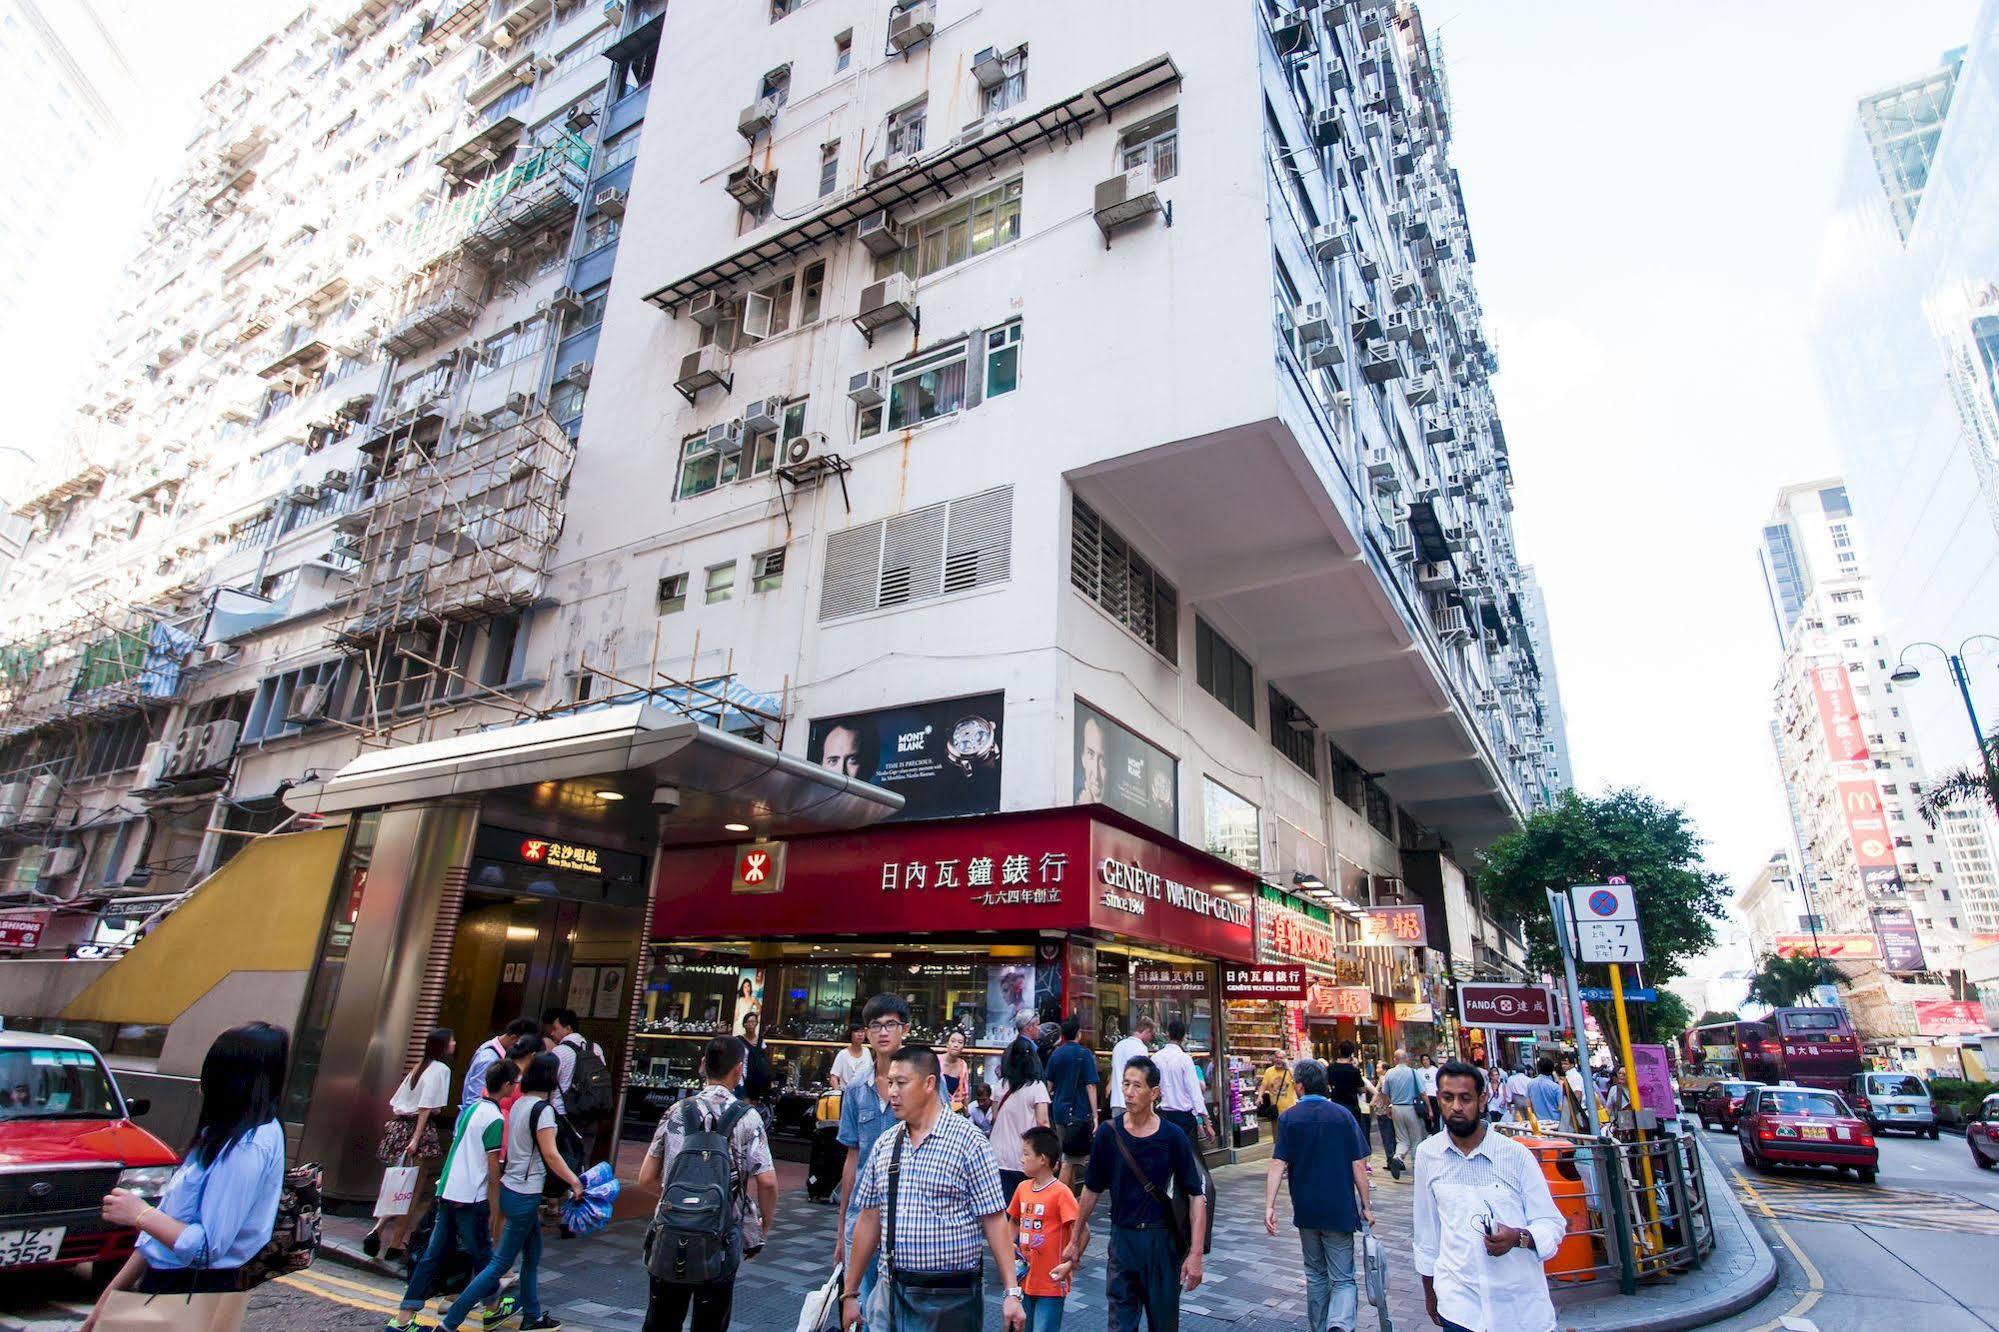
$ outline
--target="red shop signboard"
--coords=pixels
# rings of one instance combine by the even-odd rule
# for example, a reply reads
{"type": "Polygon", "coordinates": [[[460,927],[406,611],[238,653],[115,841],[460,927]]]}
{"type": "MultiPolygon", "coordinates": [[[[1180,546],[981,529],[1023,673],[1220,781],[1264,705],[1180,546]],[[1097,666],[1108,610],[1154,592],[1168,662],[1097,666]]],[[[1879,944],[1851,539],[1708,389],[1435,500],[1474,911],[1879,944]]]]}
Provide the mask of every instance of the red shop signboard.
{"type": "Polygon", "coordinates": [[[1301,966],[1251,966],[1223,968],[1223,992],[1226,999],[1300,1002],[1305,1001],[1308,983],[1306,967],[1301,966]]]}
{"type": "Polygon", "coordinates": [[[793,839],[783,844],[781,886],[756,895],[734,890],[742,847],[722,846],[660,852],[651,937],[672,940],[777,934],[800,936],[1091,928],[1166,944],[1224,960],[1254,960],[1252,877],[1224,861],[1159,839],[1157,834],[1115,824],[1089,811],[1062,809],[886,826],[858,833],[793,839]]]}

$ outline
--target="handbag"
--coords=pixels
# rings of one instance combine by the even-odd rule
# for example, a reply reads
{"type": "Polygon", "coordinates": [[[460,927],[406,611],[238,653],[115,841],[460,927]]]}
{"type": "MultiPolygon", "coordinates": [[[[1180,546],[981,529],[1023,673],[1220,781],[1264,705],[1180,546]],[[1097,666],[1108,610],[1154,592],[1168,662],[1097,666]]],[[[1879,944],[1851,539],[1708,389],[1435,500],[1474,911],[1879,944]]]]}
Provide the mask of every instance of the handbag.
{"type": "Polygon", "coordinates": [[[407,1215],[411,1209],[417,1181],[418,1168],[413,1166],[392,1166],[385,1170],[372,1215],[379,1218],[407,1215]]]}
{"type": "Polygon", "coordinates": [[[1361,1229],[1361,1255],[1367,1300],[1377,1311],[1382,1332],[1392,1332],[1388,1304],[1388,1276],[1386,1250],[1372,1229],[1364,1223],[1361,1229]]]}
{"type": "Polygon", "coordinates": [[[840,1325],[841,1300],[844,1266],[836,1266],[826,1283],[806,1295],[796,1327],[796,1332],[843,1332],[840,1325]]]}
{"type": "Polygon", "coordinates": [[[212,1332],[233,1332],[244,1324],[243,1307],[249,1298],[247,1293],[202,1293],[190,1295],[149,1295],[130,1289],[107,1292],[96,1326],[104,1332],[212,1332]]]}

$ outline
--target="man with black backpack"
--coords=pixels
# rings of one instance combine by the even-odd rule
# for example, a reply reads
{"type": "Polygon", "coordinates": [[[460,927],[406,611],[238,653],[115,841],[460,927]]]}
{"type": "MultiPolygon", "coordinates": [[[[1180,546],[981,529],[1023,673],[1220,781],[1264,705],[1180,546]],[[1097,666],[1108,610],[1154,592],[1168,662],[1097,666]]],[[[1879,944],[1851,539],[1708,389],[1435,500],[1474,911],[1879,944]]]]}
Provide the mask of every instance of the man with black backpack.
{"type": "Polygon", "coordinates": [[[543,1014],[543,1024],[558,1064],[558,1091],[552,1101],[555,1110],[566,1119],[587,1139],[614,1108],[615,1088],[601,1047],[589,1041],[577,1029],[578,1015],[568,1008],[552,1008],[543,1014]]]}
{"type": "Polygon", "coordinates": [[[639,1188],[660,1188],[660,1200],[644,1246],[651,1287],[644,1332],[679,1332],[692,1312],[692,1332],[723,1332],[730,1324],[735,1279],[742,1260],[757,1253],[767,1240],[777,1201],[777,1179],[762,1118],[736,1094],[744,1073],[744,1046],[731,1035],[712,1038],[703,1055],[704,1090],[677,1103],[663,1115],[641,1166],[639,1188]]]}

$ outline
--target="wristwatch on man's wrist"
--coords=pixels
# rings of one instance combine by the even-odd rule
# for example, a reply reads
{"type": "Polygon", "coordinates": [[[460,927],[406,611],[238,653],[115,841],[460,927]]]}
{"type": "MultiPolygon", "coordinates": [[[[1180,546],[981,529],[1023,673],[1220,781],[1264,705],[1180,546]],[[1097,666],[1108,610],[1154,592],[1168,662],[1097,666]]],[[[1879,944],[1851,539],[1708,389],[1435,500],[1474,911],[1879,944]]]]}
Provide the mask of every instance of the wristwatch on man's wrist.
{"type": "Polygon", "coordinates": [[[1002,1299],[1014,1299],[1019,1300],[1023,1299],[1023,1290],[1019,1286],[1005,1289],[1002,1299]]]}

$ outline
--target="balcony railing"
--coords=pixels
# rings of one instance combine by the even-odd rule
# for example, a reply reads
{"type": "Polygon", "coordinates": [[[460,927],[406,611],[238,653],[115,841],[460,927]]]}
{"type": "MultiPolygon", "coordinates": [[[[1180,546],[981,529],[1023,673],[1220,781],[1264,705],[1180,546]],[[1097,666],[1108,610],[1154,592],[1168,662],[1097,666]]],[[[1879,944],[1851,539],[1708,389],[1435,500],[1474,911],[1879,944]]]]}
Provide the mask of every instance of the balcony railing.
{"type": "Polygon", "coordinates": [[[503,243],[507,231],[559,201],[573,209],[588,178],[591,152],[588,144],[574,132],[564,131],[554,143],[531,151],[511,166],[461,196],[447,202],[412,228],[404,247],[411,265],[421,268],[477,240],[482,233],[502,237],[494,243],[503,243]]]}

